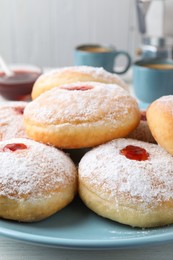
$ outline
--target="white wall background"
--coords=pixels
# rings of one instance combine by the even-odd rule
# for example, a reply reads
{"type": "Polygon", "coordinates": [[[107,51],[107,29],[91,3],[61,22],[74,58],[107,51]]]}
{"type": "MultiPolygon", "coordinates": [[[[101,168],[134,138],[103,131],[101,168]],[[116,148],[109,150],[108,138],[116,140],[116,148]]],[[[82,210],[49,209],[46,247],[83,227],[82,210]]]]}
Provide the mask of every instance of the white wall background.
{"type": "MultiPolygon", "coordinates": [[[[84,43],[98,43],[113,44],[119,49],[127,50],[133,57],[136,47],[139,43],[139,36],[138,32],[135,5],[135,0],[46,0],[0,0],[0,54],[10,63],[30,63],[42,66],[67,66],[73,64],[73,51],[75,46],[84,43]]],[[[167,27],[170,35],[170,23],[166,21],[167,27]]],[[[170,16],[173,17],[173,13],[169,7],[170,16]]],[[[168,2],[172,4],[173,0],[164,0],[168,2]]],[[[153,17],[154,21],[159,17],[153,17]]]]}

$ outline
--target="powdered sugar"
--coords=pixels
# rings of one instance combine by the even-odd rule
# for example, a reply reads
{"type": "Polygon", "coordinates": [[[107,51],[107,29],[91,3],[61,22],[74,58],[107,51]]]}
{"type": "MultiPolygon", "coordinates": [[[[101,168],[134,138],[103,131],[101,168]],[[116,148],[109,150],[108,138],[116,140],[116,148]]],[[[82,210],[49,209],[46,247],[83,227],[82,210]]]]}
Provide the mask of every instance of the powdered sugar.
{"type": "Polygon", "coordinates": [[[48,196],[49,192],[53,192],[59,189],[66,187],[66,185],[72,185],[76,180],[76,176],[75,167],[71,160],[62,152],[53,147],[49,146],[27,139],[20,138],[11,139],[11,140],[0,142],[0,163],[1,167],[0,174],[0,196],[6,196],[13,199],[18,198],[29,198],[42,197],[44,192],[48,196]],[[7,144],[11,144],[12,143],[22,143],[26,145],[27,149],[22,150],[18,150],[14,152],[8,151],[2,151],[3,147],[7,144]]]}
{"type": "Polygon", "coordinates": [[[166,95],[168,96],[163,96],[160,98],[156,100],[158,100],[162,102],[172,102],[173,104],[173,95],[166,95]]]}
{"type": "Polygon", "coordinates": [[[26,137],[23,121],[23,115],[21,112],[23,108],[23,111],[27,103],[25,102],[4,102],[0,104],[0,140],[5,140],[16,137],[26,137]]]}
{"type": "Polygon", "coordinates": [[[128,94],[129,93],[117,85],[109,84],[106,85],[102,83],[90,82],[86,82],[84,83],[75,83],[62,86],[64,87],[64,88],[59,87],[56,87],[48,91],[29,104],[27,106],[24,112],[24,116],[26,119],[29,118],[35,122],[52,124],[61,123],[77,123],[97,122],[103,119],[108,120],[114,119],[118,119],[128,114],[130,110],[134,112],[138,107],[136,100],[128,94]],[[63,89],[66,88],[75,87],[76,86],[90,86],[93,88],[88,90],[83,91],[77,90],[71,90],[63,89]],[[123,101],[120,99],[123,98],[123,101]]]}
{"type": "Polygon", "coordinates": [[[147,121],[142,121],[141,119],[140,123],[137,128],[133,129],[135,130],[131,132],[128,136],[128,138],[130,138],[138,140],[147,142],[152,143],[156,143],[156,142],[153,136],[152,135],[148,125],[147,121]]]}
{"type": "Polygon", "coordinates": [[[66,72],[77,72],[82,73],[88,75],[90,75],[97,80],[101,79],[107,81],[107,83],[117,83],[117,84],[125,89],[128,89],[127,85],[125,83],[120,77],[115,74],[109,72],[105,70],[101,67],[82,66],[74,66],[72,67],[65,67],[53,70],[50,71],[45,73],[40,76],[39,80],[46,80],[46,79],[51,81],[51,77],[52,79],[54,75],[57,75],[66,72]]]}
{"type": "Polygon", "coordinates": [[[86,154],[82,159],[79,165],[79,178],[85,180],[87,187],[89,184],[94,193],[101,189],[101,197],[105,193],[109,194],[109,199],[113,199],[120,202],[122,196],[134,203],[138,203],[141,208],[151,208],[156,207],[159,203],[173,199],[173,157],[160,147],[156,145],[130,139],[118,139],[94,149],[86,154]],[[149,159],[145,161],[141,161],[131,160],[120,154],[120,150],[128,145],[135,145],[145,149],[149,154],[149,159]]]}

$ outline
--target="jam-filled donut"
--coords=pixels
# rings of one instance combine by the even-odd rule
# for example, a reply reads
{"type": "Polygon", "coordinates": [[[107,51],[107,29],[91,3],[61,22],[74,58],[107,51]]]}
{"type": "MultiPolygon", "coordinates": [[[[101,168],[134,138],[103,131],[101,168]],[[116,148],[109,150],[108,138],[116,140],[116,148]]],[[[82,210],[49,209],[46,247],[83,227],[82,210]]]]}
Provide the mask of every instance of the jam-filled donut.
{"type": "Polygon", "coordinates": [[[54,88],[44,93],[38,98],[27,105],[24,112],[24,120],[26,132],[30,138],[41,142],[50,144],[54,146],[67,149],[76,148],[91,147],[119,137],[127,136],[138,124],[140,119],[140,112],[136,101],[133,97],[129,95],[127,91],[116,85],[106,85],[102,83],[92,82],[76,83],[54,88]]]}
{"type": "Polygon", "coordinates": [[[121,138],[97,147],[85,154],[79,164],[79,194],[83,201],[91,210],[104,217],[121,223],[137,227],[152,227],[165,225],[173,223],[173,157],[158,145],[131,139],[123,139],[121,138]]]}
{"type": "Polygon", "coordinates": [[[170,96],[164,96],[160,98],[155,101],[148,107],[147,112],[147,118],[148,124],[154,138],[155,138],[159,145],[166,149],[172,156],[173,154],[173,95],[168,95],[170,96]]]}
{"type": "Polygon", "coordinates": [[[75,66],[73,67],[66,67],[54,70],[41,75],[37,80],[34,85],[32,92],[32,99],[34,99],[44,92],[54,87],[60,86],[61,85],[74,83],[79,82],[98,82],[112,84],[117,84],[123,88],[127,90],[128,88],[125,82],[121,80],[118,76],[109,72],[108,72],[102,68],[99,68],[87,66],[75,66]]]}
{"type": "Polygon", "coordinates": [[[128,136],[128,138],[130,138],[146,142],[152,143],[156,143],[156,142],[153,136],[152,135],[147,122],[146,115],[146,111],[141,111],[141,116],[140,123],[137,128],[132,131],[128,136]]]}
{"type": "Polygon", "coordinates": [[[0,163],[1,167],[0,174],[0,217],[2,218],[25,222],[31,222],[41,220],[48,217],[61,209],[71,202],[76,192],[77,186],[77,175],[75,166],[68,156],[56,148],[35,142],[35,141],[23,138],[16,138],[0,142],[0,163]]]}
{"type": "Polygon", "coordinates": [[[12,101],[8,101],[10,102],[1,102],[0,105],[0,141],[18,137],[26,137],[23,120],[23,112],[27,103],[28,102],[12,101]]]}

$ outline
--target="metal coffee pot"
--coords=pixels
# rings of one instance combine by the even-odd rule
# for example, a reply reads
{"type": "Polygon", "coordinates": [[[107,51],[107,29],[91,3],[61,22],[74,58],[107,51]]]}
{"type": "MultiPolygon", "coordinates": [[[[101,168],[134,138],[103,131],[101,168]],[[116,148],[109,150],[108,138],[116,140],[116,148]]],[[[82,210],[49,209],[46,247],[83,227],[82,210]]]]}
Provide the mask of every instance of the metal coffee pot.
{"type": "Polygon", "coordinates": [[[142,38],[142,44],[140,49],[140,53],[143,59],[144,58],[167,58],[172,59],[173,57],[173,47],[171,43],[169,43],[169,39],[162,37],[149,37],[146,36],[142,38]]]}
{"type": "Polygon", "coordinates": [[[173,58],[173,40],[167,37],[161,36],[149,36],[147,31],[146,20],[146,16],[149,9],[152,1],[157,1],[155,0],[136,0],[137,20],[138,18],[139,33],[140,31],[142,41],[141,46],[137,51],[137,54],[141,56],[143,58],[155,58],[159,57],[164,58],[173,58]]]}

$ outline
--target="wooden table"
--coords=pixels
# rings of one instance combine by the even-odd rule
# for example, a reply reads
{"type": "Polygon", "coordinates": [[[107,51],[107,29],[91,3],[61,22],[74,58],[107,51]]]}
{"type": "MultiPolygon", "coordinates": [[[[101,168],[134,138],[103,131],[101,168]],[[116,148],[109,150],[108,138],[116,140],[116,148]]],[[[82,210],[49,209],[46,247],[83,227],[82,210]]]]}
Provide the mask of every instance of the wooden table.
{"type": "Polygon", "coordinates": [[[103,251],[71,250],[66,249],[66,250],[52,248],[39,246],[31,245],[24,243],[11,240],[6,238],[0,237],[0,260],[25,260],[29,259],[36,260],[45,260],[49,259],[50,260],[54,259],[63,260],[113,260],[117,259],[124,260],[145,260],[143,259],[151,260],[149,259],[156,260],[173,260],[173,244],[168,244],[149,247],[144,247],[129,249],[123,249],[103,251]]]}

